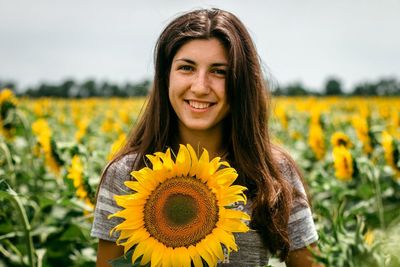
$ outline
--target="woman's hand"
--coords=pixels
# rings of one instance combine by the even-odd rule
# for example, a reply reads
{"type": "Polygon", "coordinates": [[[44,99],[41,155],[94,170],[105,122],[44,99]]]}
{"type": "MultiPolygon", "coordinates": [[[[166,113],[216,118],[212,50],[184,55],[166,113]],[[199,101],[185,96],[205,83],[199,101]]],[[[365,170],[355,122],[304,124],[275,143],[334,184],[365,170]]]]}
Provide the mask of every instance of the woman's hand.
{"type": "Polygon", "coordinates": [[[98,249],[97,256],[97,261],[96,266],[99,267],[109,267],[110,265],[108,261],[119,257],[123,255],[123,246],[119,246],[114,242],[99,239],[98,249]]]}
{"type": "MultiPolygon", "coordinates": [[[[309,249],[305,248],[300,249],[289,252],[288,258],[285,262],[287,267],[320,267],[323,266],[319,264],[314,262],[312,253],[311,253],[309,249]]],[[[312,249],[316,249],[316,244],[312,244],[311,247],[312,249]]]]}

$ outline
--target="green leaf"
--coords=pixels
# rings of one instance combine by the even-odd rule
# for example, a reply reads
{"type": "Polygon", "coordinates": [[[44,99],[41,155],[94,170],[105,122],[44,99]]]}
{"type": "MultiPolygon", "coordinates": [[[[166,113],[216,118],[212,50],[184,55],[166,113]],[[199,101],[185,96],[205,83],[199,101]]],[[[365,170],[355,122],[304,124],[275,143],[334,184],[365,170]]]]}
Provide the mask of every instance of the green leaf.
{"type": "Polygon", "coordinates": [[[42,209],[47,208],[45,207],[51,206],[56,204],[56,201],[55,200],[50,198],[46,196],[39,196],[38,199],[39,204],[41,208],[42,209]]]}
{"type": "Polygon", "coordinates": [[[85,238],[84,234],[82,232],[81,227],[77,226],[79,225],[71,224],[63,234],[60,239],[62,241],[69,241],[80,240],[84,240],[85,238]]]}
{"type": "MultiPolygon", "coordinates": [[[[112,267],[132,267],[140,266],[140,263],[141,257],[133,264],[131,263],[131,259],[133,252],[133,250],[129,250],[128,253],[118,258],[114,259],[110,261],[109,262],[112,267]]],[[[146,265],[147,266],[150,264],[146,265]]]]}

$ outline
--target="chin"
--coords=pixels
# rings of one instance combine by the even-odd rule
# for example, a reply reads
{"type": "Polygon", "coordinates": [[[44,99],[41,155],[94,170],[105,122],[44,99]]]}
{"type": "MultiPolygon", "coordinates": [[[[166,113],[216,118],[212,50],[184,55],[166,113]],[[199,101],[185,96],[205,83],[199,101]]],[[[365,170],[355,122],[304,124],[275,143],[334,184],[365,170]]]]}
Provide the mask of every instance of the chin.
{"type": "Polygon", "coordinates": [[[200,125],[190,125],[186,126],[189,130],[198,131],[203,131],[211,129],[212,127],[200,125]]]}
{"type": "Polygon", "coordinates": [[[190,130],[195,131],[204,131],[209,130],[215,127],[214,126],[214,125],[202,123],[190,123],[188,124],[184,124],[185,127],[190,130]]]}

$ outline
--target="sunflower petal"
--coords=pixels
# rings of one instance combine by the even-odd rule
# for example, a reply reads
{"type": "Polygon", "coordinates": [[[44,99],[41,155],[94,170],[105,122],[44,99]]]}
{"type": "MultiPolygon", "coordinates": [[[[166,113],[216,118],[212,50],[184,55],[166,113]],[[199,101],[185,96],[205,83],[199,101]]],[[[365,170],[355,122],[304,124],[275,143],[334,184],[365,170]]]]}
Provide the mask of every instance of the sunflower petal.
{"type": "Polygon", "coordinates": [[[209,156],[208,151],[204,149],[203,148],[203,153],[202,153],[198,162],[197,170],[196,172],[196,176],[202,180],[203,182],[207,182],[210,176],[208,172],[209,168],[210,170],[209,156]]]}
{"type": "Polygon", "coordinates": [[[176,158],[176,175],[179,176],[187,176],[190,170],[191,164],[190,159],[190,155],[189,151],[186,146],[182,145],[180,145],[180,148],[178,154],[176,158]]]}
{"type": "Polygon", "coordinates": [[[233,232],[247,232],[249,229],[247,225],[243,222],[239,220],[233,219],[224,219],[217,222],[217,226],[221,228],[226,231],[233,232]]]}
{"type": "Polygon", "coordinates": [[[203,267],[203,264],[200,256],[196,249],[192,244],[188,249],[188,254],[189,252],[190,258],[191,258],[194,265],[194,267],[203,267]]]}
{"type": "Polygon", "coordinates": [[[173,169],[174,163],[171,157],[171,152],[169,148],[168,148],[166,152],[167,153],[157,152],[154,154],[159,157],[162,160],[163,166],[166,170],[171,171],[173,169]]]}
{"type": "Polygon", "coordinates": [[[178,254],[176,250],[176,248],[174,248],[173,250],[172,248],[172,252],[170,256],[172,264],[175,267],[181,267],[182,265],[180,261],[179,255],[178,254]]]}
{"type": "Polygon", "coordinates": [[[220,201],[219,200],[219,205],[224,206],[230,205],[232,203],[236,202],[241,201],[245,203],[247,199],[245,194],[242,191],[247,189],[244,186],[234,185],[219,191],[220,194],[218,198],[220,201]]]}
{"type": "Polygon", "coordinates": [[[120,196],[118,195],[114,195],[114,199],[118,205],[122,207],[133,206],[140,206],[144,204],[146,199],[147,199],[147,195],[138,193],[133,194],[120,196]]]}
{"type": "Polygon", "coordinates": [[[220,159],[222,158],[218,157],[216,157],[212,159],[209,164],[208,173],[210,175],[212,175],[219,169],[220,165],[220,159]]]}
{"type": "Polygon", "coordinates": [[[163,258],[165,247],[162,243],[158,242],[156,242],[154,250],[154,252],[151,256],[151,266],[158,266],[162,263],[161,259],[163,258]]]}
{"type": "Polygon", "coordinates": [[[123,240],[124,240],[128,238],[133,234],[135,230],[131,230],[127,229],[128,230],[121,231],[118,240],[121,240],[120,244],[123,240]]]}
{"type": "Polygon", "coordinates": [[[203,240],[196,244],[196,249],[201,256],[206,262],[208,265],[209,266],[216,266],[217,262],[216,258],[212,255],[204,241],[206,239],[203,239],[203,240]]]}
{"type": "Polygon", "coordinates": [[[221,165],[223,166],[230,167],[232,166],[226,161],[221,161],[221,165]]]}
{"type": "Polygon", "coordinates": [[[228,250],[229,251],[233,250],[237,252],[238,248],[235,242],[235,239],[232,233],[226,231],[220,228],[215,228],[213,231],[213,233],[221,243],[225,245],[225,246],[228,250]]]}
{"type": "Polygon", "coordinates": [[[134,264],[138,258],[144,254],[145,253],[146,245],[147,242],[140,242],[134,249],[134,251],[132,255],[132,264],[134,264]]]}
{"type": "Polygon", "coordinates": [[[219,241],[213,234],[209,234],[205,239],[208,241],[206,241],[209,246],[209,247],[213,254],[214,255],[221,261],[225,260],[224,259],[224,256],[222,248],[219,241]]]}
{"type": "Polygon", "coordinates": [[[126,218],[130,218],[132,220],[136,221],[138,220],[142,220],[144,215],[142,214],[144,213],[139,213],[133,218],[130,217],[132,217],[132,212],[130,208],[126,208],[108,216],[110,218],[115,217],[126,218]]]}
{"type": "Polygon", "coordinates": [[[242,211],[232,209],[228,209],[222,208],[219,210],[221,211],[223,210],[224,212],[219,213],[224,215],[223,216],[224,218],[237,219],[250,220],[250,216],[246,213],[242,211]]]}
{"type": "Polygon", "coordinates": [[[133,220],[126,220],[117,226],[117,229],[124,229],[124,231],[133,230],[139,229],[140,228],[144,226],[144,220],[142,219],[137,219],[133,220]]]}
{"type": "Polygon", "coordinates": [[[143,242],[145,247],[144,251],[143,256],[140,263],[141,265],[145,265],[150,262],[152,254],[156,253],[158,252],[154,250],[156,242],[158,242],[153,238],[151,237],[147,239],[146,242],[143,242]]]}
{"type": "Polygon", "coordinates": [[[190,266],[191,262],[191,259],[187,248],[185,247],[179,247],[175,249],[176,253],[179,255],[181,264],[183,267],[190,266]]]}
{"type": "Polygon", "coordinates": [[[244,202],[244,197],[240,195],[232,195],[234,196],[225,197],[219,200],[218,204],[221,206],[228,206],[233,203],[238,202],[244,202]]]}
{"type": "Polygon", "coordinates": [[[191,160],[191,166],[189,174],[189,176],[195,176],[195,175],[197,171],[198,160],[197,155],[193,148],[189,143],[187,146],[187,147],[190,154],[191,160]]]}
{"type": "Polygon", "coordinates": [[[171,267],[175,265],[174,264],[173,260],[172,255],[174,251],[172,248],[168,247],[166,247],[165,251],[164,249],[164,254],[162,262],[162,266],[168,267],[171,266],[171,267]]]}
{"type": "Polygon", "coordinates": [[[123,245],[124,245],[124,254],[134,245],[135,245],[145,240],[150,237],[149,233],[144,229],[139,229],[129,237],[127,241],[123,243],[120,244],[123,245]]]}
{"type": "Polygon", "coordinates": [[[238,175],[235,171],[228,169],[225,173],[220,175],[214,176],[217,184],[221,186],[225,186],[226,187],[231,186],[238,176],[238,175]]]}
{"type": "Polygon", "coordinates": [[[150,161],[152,164],[152,168],[154,171],[161,170],[163,169],[163,165],[161,160],[159,156],[150,155],[146,155],[146,156],[150,161]]]}
{"type": "Polygon", "coordinates": [[[158,181],[154,175],[154,171],[146,166],[138,171],[133,171],[131,172],[131,176],[135,178],[136,180],[142,184],[146,185],[148,183],[154,188],[158,183],[158,181]]]}
{"type": "Polygon", "coordinates": [[[149,186],[146,187],[146,186],[137,181],[126,181],[125,180],[124,185],[133,190],[136,192],[144,193],[146,194],[150,194],[150,193],[153,188],[149,188],[149,186]]]}

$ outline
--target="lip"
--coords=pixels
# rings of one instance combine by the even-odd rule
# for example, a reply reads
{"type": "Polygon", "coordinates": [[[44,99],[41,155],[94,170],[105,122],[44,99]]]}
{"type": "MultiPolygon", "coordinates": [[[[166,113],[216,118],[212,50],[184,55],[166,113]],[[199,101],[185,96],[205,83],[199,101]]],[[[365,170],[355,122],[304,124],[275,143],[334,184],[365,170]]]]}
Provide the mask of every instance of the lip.
{"type": "Polygon", "coordinates": [[[201,113],[209,111],[216,103],[215,102],[203,101],[196,100],[190,99],[185,99],[184,101],[188,108],[192,111],[197,113],[201,113]],[[192,104],[191,106],[190,102],[195,102],[196,102],[198,107],[196,107],[192,104]]]}

